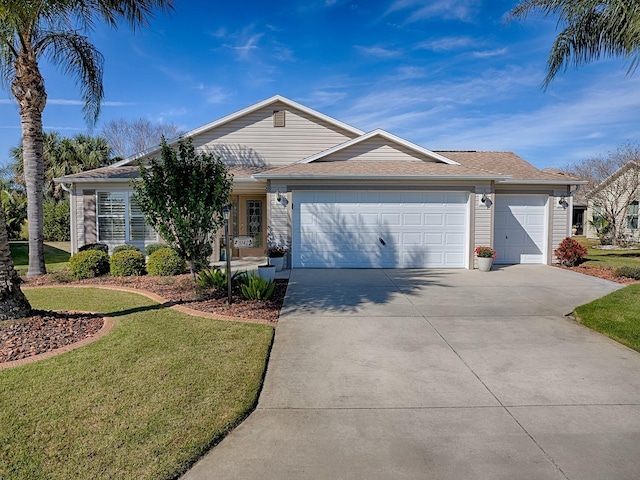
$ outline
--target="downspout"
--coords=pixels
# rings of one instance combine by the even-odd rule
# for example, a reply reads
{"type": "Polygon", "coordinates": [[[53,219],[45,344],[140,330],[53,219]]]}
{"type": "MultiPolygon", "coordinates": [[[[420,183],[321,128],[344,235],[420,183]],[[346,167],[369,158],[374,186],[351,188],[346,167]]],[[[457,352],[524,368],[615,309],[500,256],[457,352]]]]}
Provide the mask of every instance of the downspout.
{"type": "Polygon", "coordinates": [[[60,184],[62,189],[69,194],[70,204],[70,228],[71,254],[76,253],[76,235],[73,233],[76,233],[76,218],[75,211],[74,207],[75,201],[72,189],[68,187],[62,182],[60,184]]]}

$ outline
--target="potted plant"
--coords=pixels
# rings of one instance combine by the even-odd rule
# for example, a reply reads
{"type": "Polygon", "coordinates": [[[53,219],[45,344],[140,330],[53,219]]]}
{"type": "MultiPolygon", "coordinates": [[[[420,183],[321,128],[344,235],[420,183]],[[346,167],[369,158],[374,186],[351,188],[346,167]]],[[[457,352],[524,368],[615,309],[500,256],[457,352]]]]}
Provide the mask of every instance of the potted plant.
{"type": "Polygon", "coordinates": [[[267,250],[268,263],[275,266],[278,272],[283,269],[284,261],[284,257],[288,251],[286,247],[278,246],[269,246],[267,250]]]}
{"type": "Polygon", "coordinates": [[[483,272],[487,272],[491,270],[492,265],[493,261],[497,256],[497,252],[491,247],[487,246],[477,246],[475,251],[477,258],[478,269],[483,272]]]}

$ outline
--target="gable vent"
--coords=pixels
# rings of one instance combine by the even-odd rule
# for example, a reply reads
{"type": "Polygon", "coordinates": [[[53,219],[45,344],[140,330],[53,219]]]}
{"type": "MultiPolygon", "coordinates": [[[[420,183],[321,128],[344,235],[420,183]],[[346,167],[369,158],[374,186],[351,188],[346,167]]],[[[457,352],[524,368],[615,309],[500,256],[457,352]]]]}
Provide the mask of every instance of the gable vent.
{"type": "Polygon", "coordinates": [[[273,113],[273,126],[276,127],[285,127],[285,110],[274,110],[273,113]]]}

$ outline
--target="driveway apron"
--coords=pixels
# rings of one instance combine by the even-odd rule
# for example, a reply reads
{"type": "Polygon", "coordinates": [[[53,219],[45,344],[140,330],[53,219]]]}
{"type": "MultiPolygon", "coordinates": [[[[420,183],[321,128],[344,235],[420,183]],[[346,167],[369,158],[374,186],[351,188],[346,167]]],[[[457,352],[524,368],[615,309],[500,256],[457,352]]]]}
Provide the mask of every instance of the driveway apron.
{"type": "Polygon", "coordinates": [[[188,479],[519,479],[636,480],[640,474],[640,355],[564,316],[576,307],[618,289],[620,285],[552,267],[535,265],[502,267],[489,272],[453,270],[293,270],[259,405],[247,420],[204,457],[183,478],[188,479]]]}

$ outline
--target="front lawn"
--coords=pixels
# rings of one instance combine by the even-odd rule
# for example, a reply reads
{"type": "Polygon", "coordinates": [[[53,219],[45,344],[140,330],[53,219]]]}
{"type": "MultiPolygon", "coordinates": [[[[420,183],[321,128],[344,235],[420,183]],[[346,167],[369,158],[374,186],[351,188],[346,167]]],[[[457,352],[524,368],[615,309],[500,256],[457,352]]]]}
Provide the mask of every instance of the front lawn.
{"type": "Polygon", "coordinates": [[[25,291],[34,308],[101,311],[115,317],[118,323],[109,335],[85,347],[45,360],[0,372],[0,479],[102,478],[145,479],[169,479],[178,476],[248,414],[254,407],[261,386],[274,329],[263,325],[222,322],[189,316],[165,307],[137,294],[85,288],[39,288],[25,291]]]}
{"type": "Polygon", "coordinates": [[[575,313],[577,319],[583,324],[635,350],[640,352],[640,284],[633,284],[585,305],[576,308],[575,313]]]}
{"type": "Polygon", "coordinates": [[[588,248],[588,254],[583,265],[601,268],[617,268],[623,266],[635,266],[640,267],[640,249],[618,250],[612,250],[593,248],[600,245],[598,240],[587,239],[585,236],[574,236],[573,238],[588,248]]]}
{"type": "MultiPolygon", "coordinates": [[[[59,271],[66,268],[70,255],[69,242],[46,242],[44,246],[45,263],[48,272],[52,272],[59,271]]],[[[10,241],[10,247],[13,261],[16,269],[20,275],[25,276],[28,269],[28,241],[10,241]]]]}

